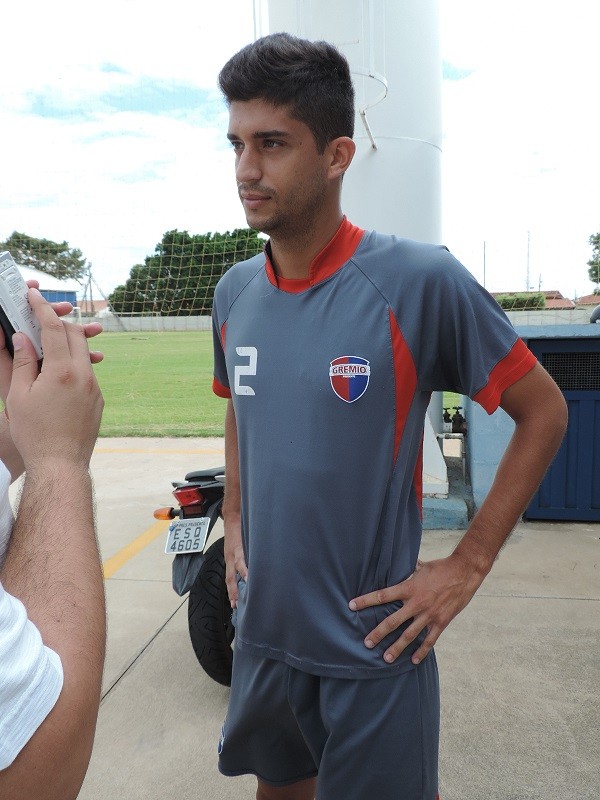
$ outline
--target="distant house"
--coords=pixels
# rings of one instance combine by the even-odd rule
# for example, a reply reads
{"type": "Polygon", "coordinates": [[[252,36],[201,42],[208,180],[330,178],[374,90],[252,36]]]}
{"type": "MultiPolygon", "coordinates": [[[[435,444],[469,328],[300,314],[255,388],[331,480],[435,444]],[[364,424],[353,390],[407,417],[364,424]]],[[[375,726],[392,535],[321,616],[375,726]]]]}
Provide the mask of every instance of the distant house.
{"type": "Polygon", "coordinates": [[[60,280],[49,274],[35,269],[19,265],[19,270],[25,280],[37,280],[40,292],[44,298],[50,302],[69,301],[73,306],[77,306],[77,293],[81,291],[81,287],[78,282],[71,279],[60,280]]]}
{"type": "Polygon", "coordinates": [[[591,294],[576,299],[576,306],[579,308],[592,308],[596,306],[600,305],[600,294],[591,294]]]}
{"type": "Polygon", "coordinates": [[[575,308],[575,303],[570,299],[566,298],[557,290],[543,291],[546,301],[546,308],[553,309],[570,309],[575,308]]]}
{"type": "Polygon", "coordinates": [[[79,302],[79,308],[82,315],[93,315],[106,310],[108,306],[108,302],[105,300],[91,300],[87,299],[79,302]]]}
{"type": "Polygon", "coordinates": [[[495,292],[491,294],[495,297],[504,297],[513,295],[515,296],[524,297],[528,295],[535,296],[541,294],[543,294],[545,298],[545,309],[573,309],[576,307],[573,301],[563,296],[559,290],[550,290],[549,291],[533,292],[495,292]]]}

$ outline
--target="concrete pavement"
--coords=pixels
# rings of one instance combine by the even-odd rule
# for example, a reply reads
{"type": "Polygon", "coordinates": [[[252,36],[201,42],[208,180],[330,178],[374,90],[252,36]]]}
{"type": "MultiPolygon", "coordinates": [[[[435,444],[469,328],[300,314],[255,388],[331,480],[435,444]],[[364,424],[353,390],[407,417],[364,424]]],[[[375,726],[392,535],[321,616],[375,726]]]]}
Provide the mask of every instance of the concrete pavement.
{"type": "MultiPolygon", "coordinates": [[[[476,597],[445,632],[437,648],[442,688],[443,717],[440,772],[442,800],[586,800],[597,797],[600,784],[600,757],[598,753],[600,662],[600,525],[553,523],[520,523],[476,597]]],[[[173,593],[170,582],[171,558],[163,554],[164,533],[152,518],[153,508],[170,503],[170,481],[182,478],[186,471],[223,464],[221,439],[101,439],[92,463],[97,495],[99,532],[103,558],[110,567],[108,581],[109,644],[102,702],[93,757],[80,797],[84,800],[205,800],[230,800],[254,797],[254,778],[225,779],[216,769],[216,746],[227,703],[228,690],[212,682],[198,666],[187,634],[187,602],[173,593]]],[[[429,559],[449,554],[462,532],[437,530],[425,532],[421,557],[429,559]]]]}

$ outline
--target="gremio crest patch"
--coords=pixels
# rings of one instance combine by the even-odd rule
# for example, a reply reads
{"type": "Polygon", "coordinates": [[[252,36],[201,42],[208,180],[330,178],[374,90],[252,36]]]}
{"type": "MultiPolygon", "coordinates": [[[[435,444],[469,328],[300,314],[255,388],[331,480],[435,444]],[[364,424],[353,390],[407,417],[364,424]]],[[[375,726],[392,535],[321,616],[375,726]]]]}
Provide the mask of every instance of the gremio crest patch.
{"type": "Polygon", "coordinates": [[[335,359],[330,363],[329,375],[332,389],[339,398],[348,403],[354,402],[364,395],[369,383],[370,373],[370,361],[357,356],[343,356],[335,359]]]}

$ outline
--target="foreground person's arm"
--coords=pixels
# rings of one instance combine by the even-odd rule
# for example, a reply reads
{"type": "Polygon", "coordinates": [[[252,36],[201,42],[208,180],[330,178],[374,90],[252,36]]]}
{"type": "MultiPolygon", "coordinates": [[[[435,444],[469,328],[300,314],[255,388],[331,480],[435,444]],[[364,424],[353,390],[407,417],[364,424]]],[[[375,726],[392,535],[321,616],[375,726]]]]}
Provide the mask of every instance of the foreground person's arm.
{"type": "Polygon", "coordinates": [[[99,704],[106,635],[103,583],[95,529],[92,489],[89,465],[100,422],[103,400],[91,366],[85,333],[81,327],[62,323],[41,296],[33,291],[30,299],[42,328],[44,363],[39,375],[35,354],[29,341],[21,335],[16,336],[13,374],[7,405],[11,437],[23,459],[26,475],[14,529],[0,578],[5,590],[23,603],[30,621],[38,628],[44,644],[60,656],[65,681],[56,704],[10,766],[0,772],[0,797],[18,800],[70,800],[78,794],[89,763],[99,704]]]}

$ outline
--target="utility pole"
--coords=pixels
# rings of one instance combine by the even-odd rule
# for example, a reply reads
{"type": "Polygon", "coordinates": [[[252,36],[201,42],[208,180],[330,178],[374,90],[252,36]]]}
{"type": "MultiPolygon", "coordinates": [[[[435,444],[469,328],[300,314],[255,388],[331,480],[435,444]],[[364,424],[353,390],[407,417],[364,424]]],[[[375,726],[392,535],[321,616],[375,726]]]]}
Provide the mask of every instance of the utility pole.
{"type": "Polygon", "coordinates": [[[483,287],[486,288],[486,242],[484,239],[483,246],[483,287]]]}
{"type": "Polygon", "coordinates": [[[527,261],[526,284],[526,291],[529,292],[530,290],[530,230],[527,233],[527,261]]]}

